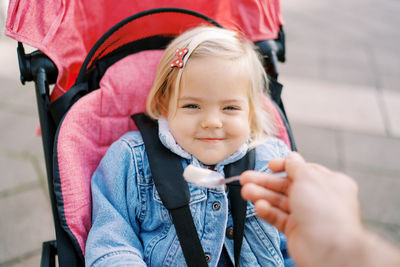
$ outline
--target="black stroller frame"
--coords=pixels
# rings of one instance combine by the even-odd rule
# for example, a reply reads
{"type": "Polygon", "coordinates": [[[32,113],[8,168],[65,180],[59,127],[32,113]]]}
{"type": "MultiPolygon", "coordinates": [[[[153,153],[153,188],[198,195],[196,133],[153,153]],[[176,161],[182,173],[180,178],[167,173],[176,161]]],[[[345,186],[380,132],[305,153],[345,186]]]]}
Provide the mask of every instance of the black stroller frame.
{"type": "MultiPolygon", "coordinates": [[[[192,11],[176,8],[159,8],[138,13],[122,21],[109,30],[94,46],[90,51],[83,64],[74,86],[58,99],[51,104],[50,99],[50,85],[55,83],[58,73],[56,65],[43,53],[38,50],[26,55],[22,42],[18,44],[17,52],[20,70],[20,79],[22,84],[34,80],[37,105],[41,130],[49,193],[55,229],[56,240],[44,242],[42,248],[41,267],[56,266],[56,255],[60,267],[69,266],[84,266],[84,261],[82,253],[72,240],[67,232],[62,228],[57,207],[54,183],[54,153],[56,133],[62,119],[70,107],[81,97],[98,88],[98,84],[107,67],[120,59],[129,54],[135,53],[143,50],[164,48],[172,38],[168,37],[158,36],[136,41],[120,48],[101,59],[101,62],[94,62],[89,67],[89,63],[93,56],[102,43],[106,40],[108,36],[128,22],[141,17],[160,12],[179,12],[199,17],[217,26],[221,27],[218,23],[203,15],[192,11]],[[94,65],[106,67],[98,69],[93,69],[94,65]]],[[[288,133],[292,149],[296,151],[296,148],[281,98],[282,85],[277,82],[278,74],[277,61],[285,62],[285,54],[284,33],[282,27],[278,39],[261,41],[254,43],[259,47],[262,54],[265,58],[265,65],[270,81],[269,87],[272,99],[279,111],[288,133]]]]}

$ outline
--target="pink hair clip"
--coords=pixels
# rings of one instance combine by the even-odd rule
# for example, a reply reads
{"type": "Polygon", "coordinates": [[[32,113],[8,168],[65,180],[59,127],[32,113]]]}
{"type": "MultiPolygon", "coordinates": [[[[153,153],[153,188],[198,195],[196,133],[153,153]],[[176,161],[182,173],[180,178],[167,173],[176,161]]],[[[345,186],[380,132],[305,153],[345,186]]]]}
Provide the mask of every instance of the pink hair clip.
{"type": "Polygon", "coordinates": [[[184,57],[188,52],[189,51],[188,48],[179,49],[179,48],[175,51],[176,56],[178,56],[178,59],[173,60],[170,65],[171,68],[175,67],[182,68],[183,66],[183,59],[184,57]]]}

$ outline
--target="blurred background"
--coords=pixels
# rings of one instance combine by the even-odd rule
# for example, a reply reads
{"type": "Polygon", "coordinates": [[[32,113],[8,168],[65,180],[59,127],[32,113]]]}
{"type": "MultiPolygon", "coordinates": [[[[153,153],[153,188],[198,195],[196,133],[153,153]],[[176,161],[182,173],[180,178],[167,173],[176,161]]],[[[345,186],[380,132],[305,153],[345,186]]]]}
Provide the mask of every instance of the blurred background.
{"type": "MultiPolygon", "coordinates": [[[[400,24],[400,2],[396,0],[351,0],[300,1],[284,0],[282,4],[286,35],[287,53],[287,62],[280,65],[280,81],[284,86],[283,99],[299,150],[307,160],[321,163],[335,170],[344,172],[355,178],[359,185],[363,221],[371,229],[381,235],[390,242],[400,245],[400,146],[400,32],[397,28],[400,24]]],[[[3,35],[8,0],[0,0],[0,112],[0,267],[11,266],[38,266],[40,261],[41,243],[54,238],[50,205],[48,197],[41,139],[35,135],[39,123],[37,113],[33,83],[28,83],[23,87],[19,81],[19,72],[16,52],[17,42],[3,35]]]]}

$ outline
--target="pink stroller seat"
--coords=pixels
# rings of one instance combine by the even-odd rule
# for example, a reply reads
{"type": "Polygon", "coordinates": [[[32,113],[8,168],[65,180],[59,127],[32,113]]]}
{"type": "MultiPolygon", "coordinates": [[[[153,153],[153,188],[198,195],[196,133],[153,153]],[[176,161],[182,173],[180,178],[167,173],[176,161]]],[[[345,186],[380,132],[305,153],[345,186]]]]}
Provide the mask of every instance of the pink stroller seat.
{"type": "MultiPolygon", "coordinates": [[[[128,56],[116,63],[107,70],[100,83],[100,88],[84,97],[74,104],[64,118],[59,129],[56,148],[58,177],[56,181],[61,193],[57,197],[58,208],[63,211],[62,225],[76,242],[84,254],[85,243],[90,227],[91,209],[90,180],[93,173],[110,145],[126,132],[137,129],[130,117],[132,114],[145,111],[145,102],[154,77],[157,64],[163,52],[159,50],[141,52],[128,56]]],[[[290,147],[289,139],[285,127],[279,114],[271,100],[265,98],[266,109],[273,114],[278,124],[279,137],[290,147]]]]}

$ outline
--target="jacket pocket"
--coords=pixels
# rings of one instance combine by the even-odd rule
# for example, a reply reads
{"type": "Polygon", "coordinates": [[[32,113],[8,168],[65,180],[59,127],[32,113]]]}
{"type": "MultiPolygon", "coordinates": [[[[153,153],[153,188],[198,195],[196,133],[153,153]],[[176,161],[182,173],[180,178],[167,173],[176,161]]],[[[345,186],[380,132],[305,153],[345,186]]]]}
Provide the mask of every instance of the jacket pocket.
{"type": "MultiPolygon", "coordinates": [[[[199,209],[199,205],[194,205],[196,204],[203,201],[207,200],[207,197],[206,190],[199,187],[197,187],[189,185],[190,195],[189,207],[194,218],[198,215],[199,209]]],[[[155,185],[153,185],[153,199],[155,202],[159,204],[160,208],[161,215],[163,219],[168,218],[172,223],[172,219],[167,209],[163,204],[161,200],[160,196],[157,190],[156,189],[155,185]]]]}
{"type": "MultiPolygon", "coordinates": [[[[205,191],[202,188],[193,186],[189,186],[190,194],[190,200],[189,205],[195,204],[195,203],[199,202],[204,201],[207,199],[207,195],[205,191]]],[[[163,204],[160,197],[158,192],[156,189],[155,185],[154,184],[153,193],[153,200],[161,204],[163,204]]]]}
{"type": "MultiPolygon", "coordinates": [[[[152,244],[152,253],[151,257],[153,262],[157,262],[156,266],[186,266],[182,250],[177,236],[170,231],[169,230],[166,237],[161,239],[156,243],[152,244]]],[[[207,199],[207,193],[206,189],[201,188],[189,185],[190,195],[189,207],[199,235],[203,228],[201,221],[205,214],[201,208],[207,199]]],[[[168,225],[167,229],[171,229],[172,225],[172,218],[166,207],[163,204],[155,186],[153,186],[153,201],[157,204],[163,220],[164,226],[168,225]]],[[[183,218],[187,220],[191,218],[183,218]]]]}

